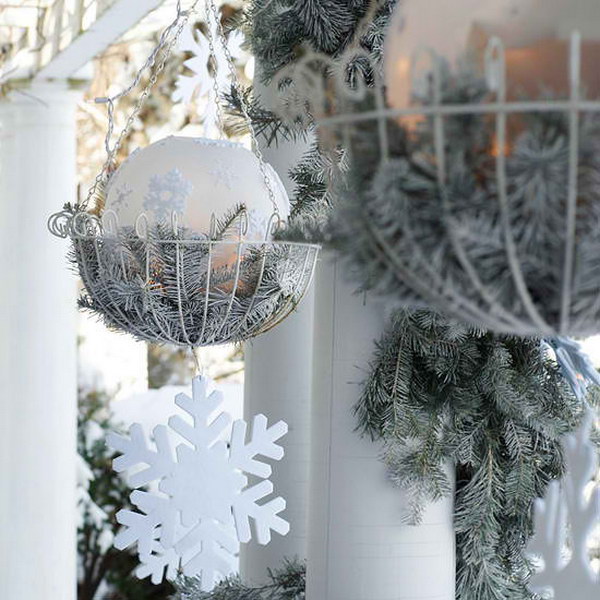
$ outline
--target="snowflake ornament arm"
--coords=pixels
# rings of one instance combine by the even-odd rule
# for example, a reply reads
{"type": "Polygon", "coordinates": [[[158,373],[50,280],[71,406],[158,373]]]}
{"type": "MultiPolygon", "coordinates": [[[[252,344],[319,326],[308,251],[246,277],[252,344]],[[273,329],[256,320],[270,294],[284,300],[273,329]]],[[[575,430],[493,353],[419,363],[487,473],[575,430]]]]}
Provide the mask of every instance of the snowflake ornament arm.
{"type": "Polygon", "coordinates": [[[288,522],[277,515],[287,507],[284,498],[278,497],[259,506],[258,501],[273,493],[273,484],[269,481],[264,481],[243,491],[233,506],[233,510],[235,518],[237,531],[240,542],[245,543],[251,540],[250,518],[254,519],[258,544],[267,545],[271,539],[271,530],[275,531],[282,535],[286,535],[289,531],[290,527],[288,522]]]}
{"type": "Polygon", "coordinates": [[[192,398],[182,393],[175,396],[175,404],[192,417],[193,422],[192,426],[180,416],[174,416],[169,419],[169,427],[183,438],[187,440],[197,449],[212,446],[224,433],[226,429],[231,423],[231,417],[225,413],[219,414],[212,422],[210,417],[223,403],[223,395],[218,390],[208,394],[208,379],[198,377],[192,381],[192,398]],[[197,398],[204,398],[203,402],[198,402],[197,398]]]}
{"type": "Polygon", "coordinates": [[[147,468],[129,475],[128,480],[129,485],[136,488],[146,485],[151,482],[167,476],[176,466],[166,427],[159,425],[153,430],[156,450],[150,448],[142,427],[138,424],[133,424],[129,430],[129,437],[119,435],[112,432],[108,434],[107,445],[122,454],[113,461],[113,469],[119,473],[128,472],[133,468],[147,464],[147,468]]]}
{"type": "Polygon", "coordinates": [[[280,460],[284,454],[283,448],[274,443],[288,432],[287,424],[281,421],[267,429],[267,419],[263,414],[254,416],[252,428],[252,436],[249,442],[245,443],[247,424],[241,420],[234,423],[231,439],[230,461],[233,466],[241,470],[263,478],[269,478],[272,471],[269,465],[254,458],[259,455],[276,460],[280,460]]]}
{"type": "MultiPolygon", "coordinates": [[[[281,421],[267,428],[267,418],[261,414],[254,417],[251,438],[248,443],[245,442],[247,427],[245,421],[238,421],[234,424],[231,440],[230,461],[233,467],[265,479],[271,476],[272,471],[270,466],[256,459],[259,455],[278,460],[284,456],[283,448],[275,443],[279,439],[288,432],[287,424],[281,421]]],[[[270,531],[273,530],[285,536],[289,531],[289,524],[277,515],[286,508],[285,500],[279,497],[259,506],[258,501],[273,493],[273,487],[270,481],[263,481],[258,484],[244,490],[236,500],[233,510],[239,540],[243,543],[251,540],[250,517],[254,520],[258,542],[264,545],[269,543],[271,538],[270,531]]]]}

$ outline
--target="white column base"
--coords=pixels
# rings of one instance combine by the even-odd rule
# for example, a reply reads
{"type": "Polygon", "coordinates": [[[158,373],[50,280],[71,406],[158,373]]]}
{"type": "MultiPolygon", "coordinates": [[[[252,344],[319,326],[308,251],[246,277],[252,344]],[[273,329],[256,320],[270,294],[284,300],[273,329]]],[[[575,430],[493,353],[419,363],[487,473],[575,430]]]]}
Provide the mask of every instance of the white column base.
{"type": "Polygon", "coordinates": [[[455,566],[453,519],[453,502],[449,499],[429,507],[421,526],[411,527],[402,524],[403,497],[401,492],[390,483],[386,476],[386,468],[380,459],[381,446],[357,434],[353,408],[359,397],[375,340],[381,334],[386,323],[386,308],[372,298],[353,294],[352,287],[344,282],[341,267],[334,261],[321,264],[317,274],[316,289],[314,370],[308,571],[307,576],[307,600],[454,600],[455,566]]]}
{"type": "Polygon", "coordinates": [[[269,545],[261,546],[254,542],[242,546],[240,568],[243,579],[258,585],[264,584],[269,569],[281,567],[284,558],[306,558],[307,521],[309,478],[310,433],[310,413],[312,378],[312,342],[314,293],[310,290],[297,311],[276,328],[245,345],[246,368],[244,397],[245,401],[244,411],[247,419],[258,413],[264,413],[272,424],[282,419],[289,424],[289,433],[281,440],[286,456],[279,462],[273,463],[273,474],[271,478],[274,483],[276,493],[286,499],[287,507],[281,516],[290,522],[290,532],[284,537],[274,534],[269,545]]]}

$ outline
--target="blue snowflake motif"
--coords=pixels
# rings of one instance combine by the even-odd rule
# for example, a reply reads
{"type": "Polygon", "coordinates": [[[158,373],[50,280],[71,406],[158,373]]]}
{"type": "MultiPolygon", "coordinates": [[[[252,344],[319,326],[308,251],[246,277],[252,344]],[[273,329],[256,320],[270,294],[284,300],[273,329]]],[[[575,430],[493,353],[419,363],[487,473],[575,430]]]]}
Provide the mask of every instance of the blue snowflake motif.
{"type": "Polygon", "coordinates": [[[193,190],[193,185],[186,179],[183,176],[179,169],[175,168],[164,175],[153,175],[150,180],[147,193],[144,197],[144,201],[143,206],[146,211],[153,214],[156,220],[168,220],[173,212],[183,214],[185,210],[187,199],[193,190]]]}
{"type": "Polygon", "coordinates": [[[117,188],[115,201],[114,199],[113,203],[113,207],[117,212],[128,207],[130,198],[134,190],[126,183],[117,188]]]}

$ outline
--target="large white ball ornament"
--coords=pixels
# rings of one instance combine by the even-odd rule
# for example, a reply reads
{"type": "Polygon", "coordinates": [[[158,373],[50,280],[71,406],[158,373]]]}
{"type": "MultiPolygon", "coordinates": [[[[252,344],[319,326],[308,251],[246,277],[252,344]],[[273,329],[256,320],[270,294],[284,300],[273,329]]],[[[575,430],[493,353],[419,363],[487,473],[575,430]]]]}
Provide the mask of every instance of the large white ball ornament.
{"type": "MultiPolygon", "coordinates": [[[[107,190],[106,208],[116,212],[120,226],[134,226],[139,215],[144,213],[151,224],[161,221],[169,221],[173,212],[177,213],[179,224],[199,234],[210,233],[212,215],[219,219],[241,204],[247,209],[249,225],[245,240],[261,240],[266,238],[269,220],[275,210],[257,157],[241,145],[232,142],[172,136],[136,151],[124,162],[111,178],[107,190]]],[[[265,164],[265,170],[273,191],[278,214],[284,221],[289,215],[290,207],[288,197],[280,178],[270,165],[265,164]]]]}

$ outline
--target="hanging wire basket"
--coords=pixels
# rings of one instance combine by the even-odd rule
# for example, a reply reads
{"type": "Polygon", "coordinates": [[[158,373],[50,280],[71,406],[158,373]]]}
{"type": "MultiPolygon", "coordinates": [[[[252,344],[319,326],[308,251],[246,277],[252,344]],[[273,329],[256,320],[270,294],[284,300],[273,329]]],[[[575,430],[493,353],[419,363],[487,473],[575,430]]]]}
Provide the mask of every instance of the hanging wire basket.
{"type": "MultiPolygon", "coordinates": [[[[175,18],[160,36],[159,41],[130,86],[114,96],[95,100],[108,106],[109,125],[105,140],[107,160],[84,201],[51,216],[48,222],[49,231],[60,238],[70,238],[72,244],[69,260],[81,277],[85,290],[79,302],[80,307],[100,317],[109,327],[126,332],[143,341],[172,344],[190,348],[244,341],[270,330],[282,321],[294,310],[305,294],[312,280],[319,251],[316,245],[272,240],[281,226],[273,183],[250,123],[247,106],[242,107],[249,125],[259,172],[264,183],[263,193],[269,198],[274,210],[261,241],[248,234],[248,215],[244,207],[238,208],[236,217],[226,233],[218,231],[216,217],[212,216],[210,232],[198,232],[180,223],[174,211],[167,223],[153,215],[139,214],[134,226],[120,224],[116,211],[104,209],[104,193],[116,169],[116,155],[169,58],[173,48],[200,1],[194,0],[186,11],[178,0],[175,18]],[[150,76],[116,141],[112,143],[115,104],[139,85],[146,70],[150,76]],[[87,208],[93,198],[96,207],[87,208]]],[[[219,43],[226,58],[233,87],[242,92],[215,1],[205,0],[206,18],[215,23],[218,39],[214,40],[208,27],[211,58],[215,59],[215,44],[219,43]]],[[[218,116],[222,117],[218,102],[219,90],[213,73],[218,116]]]]}
{"type": "MultiPolygon", "coordinates": [[[[106,210],[101,219],[87,212],[67,210],[52,216],[49,223],[50,232],[72,241],[70,260],[80,275],[86,291],[79,301],[80,307],[100,317],[108,327],[130,333],[141,341],[168,343],[184,347],[196,347],[244,341],[274,328],[295,309],[311,283],[319,250],[317,245],[264,240],[252,241],[245,239],[248,221],[245,212],[240,215],[237,233],[222,240],[215,239],[215,225],[208,235],[199,235],[177,224],[177,215],[173,213],[170,222],[150,225],[145,213],[138,217],[135,227],[120,227],[116,213],[106,210]]],[[[271,235],[278,223],[278,216],[272,216],[266,236],[271,235]]]]}
{"type": "Polygon", "coordinates": [[[409,101],[404,107],[393,106],[381,58],[365,52],[359,43],[365,32],[361,27],[342,55],[333,58],[310,51],[278,73],[271,84],[280,103],[276,111],[287,123],[316,122],[323,146],[345,147],[350,168],[338,178],[339,202],[331,226],[331,236],[363,284],[404,305],[429,307],[495,332],[539,336],[589,336],[600,331],[600,100],[584,98],[582,37],[576,30],[564,43],[564,63],[554,64],[565,83],[564,97],[539,94],[533,99],[513,97],[507,83],[507,52],[501,37],[491,35],[481,53],[482,59],[477,77],[453,70],[445,56],[421,45],[395,66],[406,73],[409,101]]]}

